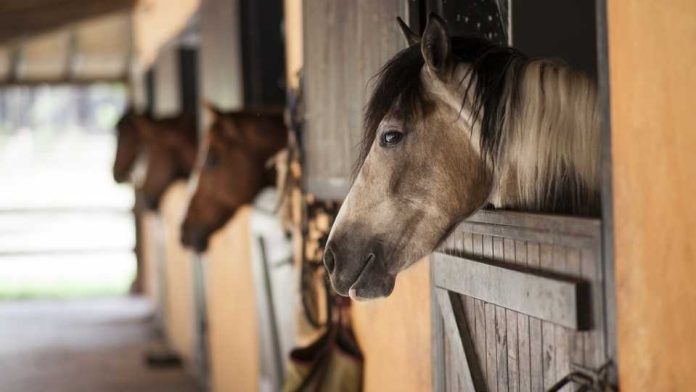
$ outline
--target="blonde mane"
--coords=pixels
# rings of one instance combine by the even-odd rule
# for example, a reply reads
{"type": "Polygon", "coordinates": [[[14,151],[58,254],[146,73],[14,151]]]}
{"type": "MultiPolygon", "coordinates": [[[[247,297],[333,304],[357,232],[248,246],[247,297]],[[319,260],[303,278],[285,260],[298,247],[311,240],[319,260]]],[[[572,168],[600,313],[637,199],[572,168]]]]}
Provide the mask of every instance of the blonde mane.
{"type": "Polygon", "coordinates": [[[503,186],[494,204],[498,207],[538,211],[549,210],[566,210],[559,203],[565,204],[570,203],[573,211],[590,214],[598,202],[599,186],[599,123],[596,84],[583,73],[575,71],[566,65],[545,60],[533,60],[524,65],[515,85],[508,86],[504,95],[506,113],[502,122],[502,140],[495,161],[496,178],[500,181],[508,181],[507,187],[503,186]]]}

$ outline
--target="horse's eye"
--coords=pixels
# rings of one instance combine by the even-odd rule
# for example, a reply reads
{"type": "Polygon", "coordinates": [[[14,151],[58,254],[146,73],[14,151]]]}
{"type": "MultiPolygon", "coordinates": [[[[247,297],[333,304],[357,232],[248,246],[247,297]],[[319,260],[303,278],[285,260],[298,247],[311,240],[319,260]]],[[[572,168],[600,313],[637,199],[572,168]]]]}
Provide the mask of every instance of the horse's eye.
{"type": "Polygon", "coordinates": [[[390,130],[383,133],[379,143],[383,147],[391,147],[396,145],[402,141],[403,137],[403,133],[399,131],[394,130],[390,130]]]}
{"type": "Polygon", "coordinates": [[[214,168],[218,165],[219,161],[217,154],[215,154],[209,153],[207,156],[204,164],[205,168],[209,169],[213,169],[214,168]]]}

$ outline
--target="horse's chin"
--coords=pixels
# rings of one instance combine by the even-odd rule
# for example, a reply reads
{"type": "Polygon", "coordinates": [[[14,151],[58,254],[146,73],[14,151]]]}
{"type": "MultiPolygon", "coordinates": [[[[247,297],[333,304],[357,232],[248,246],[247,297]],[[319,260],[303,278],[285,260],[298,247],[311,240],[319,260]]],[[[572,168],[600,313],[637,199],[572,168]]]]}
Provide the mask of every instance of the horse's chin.
{"type": "Polygon", "coordinates": [[[210,234],[204,230],[194,230],[183,228],[181,235],[181,244],[185,247],[190,249],[196,253],[201,254],[205,252],[208,247],[210,234]]]}

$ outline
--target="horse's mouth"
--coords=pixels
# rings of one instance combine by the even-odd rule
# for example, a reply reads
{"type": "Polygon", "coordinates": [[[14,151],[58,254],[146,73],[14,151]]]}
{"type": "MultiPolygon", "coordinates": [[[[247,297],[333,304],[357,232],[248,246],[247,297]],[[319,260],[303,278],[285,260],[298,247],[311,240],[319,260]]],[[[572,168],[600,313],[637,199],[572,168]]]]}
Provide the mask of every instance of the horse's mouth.
{"type": "Polygon", "coordinates": [[[371,253],[362,267],[353,283],[350,287],[348,293],[349,297],[354,300],[357,300],[355,287],[358,285],[365,272],[374,260],[376,256],[372,253],[371,253]]]}
{"type": "Polygon", "coordinates": [[[371,253],[354,282],[350,287],[348,291],[348,295],[352,300],[361,301],[388,296],[392,292],[395,281],[395,276],[387,272],[380,262],[376,259],[374,254],[371,253]]]}

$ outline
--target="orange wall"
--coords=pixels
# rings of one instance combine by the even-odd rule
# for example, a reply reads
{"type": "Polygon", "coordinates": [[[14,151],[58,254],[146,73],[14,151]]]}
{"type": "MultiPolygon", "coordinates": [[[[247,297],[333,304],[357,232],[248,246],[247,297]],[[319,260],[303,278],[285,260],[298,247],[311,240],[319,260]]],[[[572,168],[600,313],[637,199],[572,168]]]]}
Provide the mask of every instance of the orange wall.
{"type": "Polygon", "coordinates": [[[365,358],[364,377],[365,392],[399,391],[430,391],[432,386],[431,365],[430,283],[429,268],[429,261],[423,260],[411,268],[401,273],[397,279],[397,284],[391,296],[386,299],[366,302],[353,302],[353,318],[355,331],[365,358]]]}
{"type": "Polygon", "coordinates": [[[617,283],[619,370],[623,390],[667,391],[692,390],[696,384],[696,291],[696,210],[694,200],[696,190],[696,0],[673,0],[669,1],[610,1],[608,10],[613,158],[615,241],[615,256],[617,283]]]}
{"type": "Polygon", "coordinates": [[[212,237],[209,250],[206,255],[206,289],[211,367],[211,388],[216,392],[239,391],[257,391],[259,387],[259,360],[256,303],[254,293],[251,263],[251,243],[249,227],[249,207],[244,207],[238,211],[234,219],[212,237]]]}
{"type": "Polygon", "coordinates": [[[160,208],[160,212],[164,226],[165,286],[165,328],[169,342],[174,350],[189,364],[193,358],[195,339],[195,325],[194,290],[192,255],[181,245],[179,228],[188,200],[186,183],[182,181],[171,185],[163,196],[160,208]]]}

